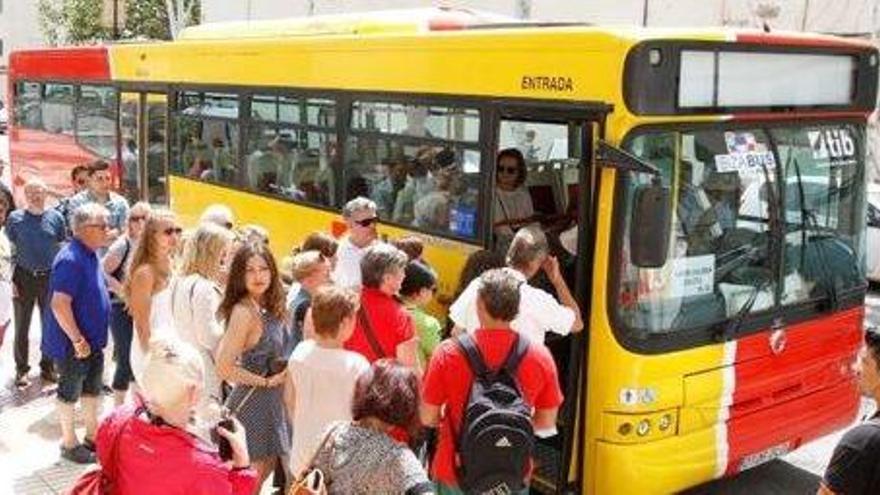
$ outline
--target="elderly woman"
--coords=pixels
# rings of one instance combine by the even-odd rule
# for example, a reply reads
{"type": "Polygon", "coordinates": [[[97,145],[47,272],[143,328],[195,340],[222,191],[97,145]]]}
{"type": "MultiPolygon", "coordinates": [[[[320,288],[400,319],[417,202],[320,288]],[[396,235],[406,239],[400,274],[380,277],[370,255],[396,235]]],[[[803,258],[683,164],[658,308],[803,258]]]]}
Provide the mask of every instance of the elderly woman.
{"type": "Polygon", "coordinates": [[[388,357],[397,359],[400,363],[414,368],[418,367],[417,351],[418,347],[418,340],[412,320],[405,308],[396,298],[404,278],[406,265],[409,261],[407,255],[400,250],[388,244],[378,243],[367,249],[361,261],[362,283],[361,304],[354,333],[346,342],[345,347],[363,355],[371,362],[388,357]]]}
{"type": "Polygon", "coordinates": [[[429,494],[435,491],[423,468],[411,450],[395,440],[392,434],[395,429],[402,429],[413,435],[418,430],[419,379],[412,370],[387,359],[374,362],[370,369],[359,376],[355,385],[352,407],[352,421],[336,423],[329,428],[310,466],[321,470],[332,481],[328,488],[329,494],[429,494]]]}
{"type": "Polygon", "coordinates": [[[147,219],[151,211],[151,206],[145,202],[138,202],[131,208],[127,221],[127,228],[124,234],[115,240],[104,255],[101,262],[110,296],[111,304],[111,322],[110,327],[116,350],[116,366],[112,383],[115,404],[120,406],[124,401],[130,384],[134,379],[130,361],[130,349],[133,336],[133,323],[125,305],[123,284],[137,243],[143,231],[147,219]]]}
{"type": "Polygon", "coordinates": [[[202,359],[197,351],[185,343],[154,339],[150,344],[149,352],[140,383],[146,404],[133,404],[115,409],[99,426],[97,438],[99,460],[104,472],[113,482],[117,492],[132,495],[161,493],[167,495],[243,495],[253,493],[257,486],[257,474],[250,466],[244,427],[236,420],[234,431],[218,428],[217,433],[230,442],[232,454],[231,466],[222,460],[215,449],[190,432],[188,427],[203,394],[204,371],[202,359]]]}

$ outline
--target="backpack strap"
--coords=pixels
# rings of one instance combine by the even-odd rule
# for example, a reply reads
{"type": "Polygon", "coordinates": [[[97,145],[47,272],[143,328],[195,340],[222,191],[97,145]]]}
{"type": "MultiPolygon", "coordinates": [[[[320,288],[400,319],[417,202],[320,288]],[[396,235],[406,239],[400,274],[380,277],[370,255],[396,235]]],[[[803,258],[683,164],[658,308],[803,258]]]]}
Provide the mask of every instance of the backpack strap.
{"type": "Polygon", "coordinates": [[[530,345],[530,341],[518,333],[516,335],[516,339],[511,345],[506,359],[501,369],[509,373],[511,377],[516,377],[518,367],[528,351],[530,345]]]}
{"type": "Polygon", "coordinates": [[[486,365],[474,339],[473,336],[466,332],[464,332],[456,338],[456,343],[463,353],[467,360],[471,370],[478,379],[485,379],[489,377],[491,373],[486,365]]]}

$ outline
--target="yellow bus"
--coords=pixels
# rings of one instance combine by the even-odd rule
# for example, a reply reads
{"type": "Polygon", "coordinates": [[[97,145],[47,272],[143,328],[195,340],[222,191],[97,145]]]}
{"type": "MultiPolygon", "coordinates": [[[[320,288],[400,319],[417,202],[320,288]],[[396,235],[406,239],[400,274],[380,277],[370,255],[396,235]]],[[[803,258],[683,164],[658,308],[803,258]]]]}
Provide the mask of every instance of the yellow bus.
{"type": "Polygon", "coordinates": [[[539,440],[532,488],[545,493],[671,493],[756,466],[851,422],[860,404],[851,368],[860,344],[864,312],[865,126],[876,100],[878,53],[868,43],[825,36],[704,29],[658,31],[569,24],[515,23],[465,11],[434,9],[393,15],[371,14],[196,26],[172,42],[13,52],[10,57],[12,170],[17,185],[29,174],[58,175],[53,183],[63,189],[68,169],[90,155],[112,160],[120,182],[133,196],[168,204],[190,225],[212,202],[230,205],[241,222],[267,226],[274,251],[281,257],[315,229],[344,235],[339,210],[348,199],[362,194],[378,202],[382,236],[421,235],[427,244],[425,257],[441,273],[440,298],[451,299],[467,256],[500,243],[511,233],[496,223],[509,215],[496,186],[495,155],[509,147],[522,153],[528,170],[521,185],[567,268],[588,326],[582,334],[549,340],[566,397],[555,436],[539,440]]]}

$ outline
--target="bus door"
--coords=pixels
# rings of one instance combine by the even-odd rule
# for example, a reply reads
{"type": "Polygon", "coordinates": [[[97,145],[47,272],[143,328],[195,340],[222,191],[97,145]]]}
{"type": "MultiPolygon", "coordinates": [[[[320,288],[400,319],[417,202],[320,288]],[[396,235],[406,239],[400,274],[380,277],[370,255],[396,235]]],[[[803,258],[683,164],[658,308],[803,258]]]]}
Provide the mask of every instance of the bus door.
{"type": "MultiPolygon", "coordinates": [[[[592,262],[592,248],[578,250],[589,244],[580,238],[589,232],[592,204],[592,162],[593,138],[603,113],[580,110],[576,112],[569,107],[561,111],[537,111],[533,108],[503,110],[498,117],[496,129],[496,162],[493,167],[491,203],[492,223],[489,228],[494,249],[504,252],[518,229],[527,226],[539,228],[546,234],[551,252],[559,261],[562,272],[580,307],[586,325],[588,321],[588,283],[592,262]],[[516,164],[520,156],[526,169],[516,164]]],[[[583,386],[588,328],[579,333],[563,336],[548,332],[544,342],[554,355],[565,400],[560,410],[555,432],[539,432],[532,488],[543,493],[559,493],[577,490],[581,462],[583,386]]],[[[554,289],[542,272],[529,282],[554,294],[554,289]]]]}
{"type": "Polygon", "coordinates": [[[167,205],[167,147],[167,95],[160,93],[130,91],[121,93],[119,118],[120,138],[120,153],[122,166],[121,183],[123,193],[130,202],[143,200],[155,205],[167,205]]]}

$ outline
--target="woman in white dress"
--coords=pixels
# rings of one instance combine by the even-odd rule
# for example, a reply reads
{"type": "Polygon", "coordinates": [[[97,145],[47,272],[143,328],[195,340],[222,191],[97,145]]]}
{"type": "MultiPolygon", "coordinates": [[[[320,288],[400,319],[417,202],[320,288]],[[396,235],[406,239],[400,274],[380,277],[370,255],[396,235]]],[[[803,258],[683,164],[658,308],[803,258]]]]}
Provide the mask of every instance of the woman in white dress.
{"type": "Polygon", "coordinates": [[[219,406],[221,397],[221,382],[216,373],[214,355],[224,331],[223,325],[216,316],[222,299],[225,282],[225,264],[233,245],[234,235],[231,231],[212,223],[203,223],[186,241],[180,272],[171,285],[171,299],[174,327],[179,338],[199,351],[205,368],[205,385],[197,411],[207,414],[213,405],[219,406]]]}
{"type": "Polygon", "coordinates": [[[147,221],[141,239],[134,253],[125,286],[126,299],[134,324],[135,334],[132,340],[130,359],[135,381],[139,383],[144,366],[144,358],[150,339],[155,336],[174,338],[170,283],[172,272],[172,258],[176,250],[182,230],[176,221],[174,214],[166,210],[154,210],[147,221]]]}

